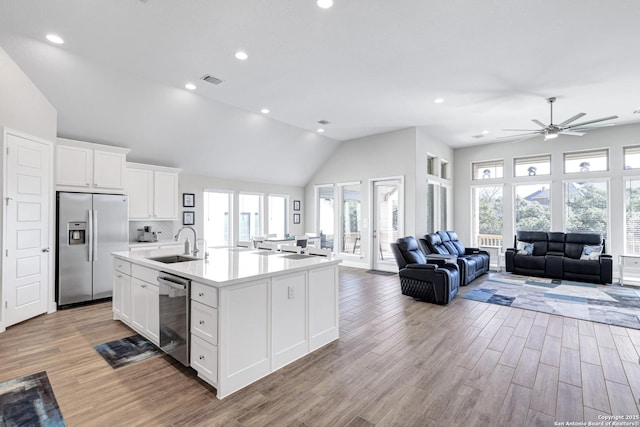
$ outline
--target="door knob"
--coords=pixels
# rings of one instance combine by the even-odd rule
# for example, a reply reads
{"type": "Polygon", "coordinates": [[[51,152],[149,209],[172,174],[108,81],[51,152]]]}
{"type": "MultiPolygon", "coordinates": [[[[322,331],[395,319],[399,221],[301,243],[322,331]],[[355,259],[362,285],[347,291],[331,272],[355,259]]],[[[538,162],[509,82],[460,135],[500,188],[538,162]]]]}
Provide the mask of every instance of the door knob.
{"type": "Polygon", "coordinates": [[[47,253],[50,252],[50,248],[43,248],[42,251],[43,253],[47,253]]]}

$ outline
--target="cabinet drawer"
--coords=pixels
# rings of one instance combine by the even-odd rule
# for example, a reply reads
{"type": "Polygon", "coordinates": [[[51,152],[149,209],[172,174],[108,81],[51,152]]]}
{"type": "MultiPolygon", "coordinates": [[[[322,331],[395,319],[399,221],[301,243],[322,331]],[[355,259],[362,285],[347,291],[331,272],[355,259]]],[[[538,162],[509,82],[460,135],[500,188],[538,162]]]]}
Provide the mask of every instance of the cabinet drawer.
{"type": "Polygon", "coordinates": [[[191,287],[191,299],[202,303],[211,307],[217,308],[218,298],[217,289],[212,287],[201,284],[196,282],[192,282],[191,287]]]}
{"type": "Polygon", "coordinates": [[[191,334],[191,352],[190,361],[191,367],[197,371],[199,376],[206,380],[214,385],[217,385],[217,347],[203,340],[196,335],[191,334]]]}
{"type": "Polygon", "coordinates": [[[640,267],[640,259],[634,258],[625,258],[623,261],[625,267],[629,267],[636,268],[640,267]]]}
{"type": "Polygon", "coordinates": [[[131,275],[131,265],[129,262],[116,258],[114,258],[114,268],[115,270],[123,273],[129,275],[131,275]]]}
{"type": "Polygon", "coordinates": [[[212,344],[217,344],[217,325],[218,321],[217,316],[217,309],[208,306],[193,300],[191,306],[191,332],[212,344]]]}
{"type": "Polygon", "coordinates": [[[139,265],[133,264],[131,267],[131,275],[134,277],[146,282],[151,283],[157,285],[157,281],[158,271],[145,267],[139,265]]]}

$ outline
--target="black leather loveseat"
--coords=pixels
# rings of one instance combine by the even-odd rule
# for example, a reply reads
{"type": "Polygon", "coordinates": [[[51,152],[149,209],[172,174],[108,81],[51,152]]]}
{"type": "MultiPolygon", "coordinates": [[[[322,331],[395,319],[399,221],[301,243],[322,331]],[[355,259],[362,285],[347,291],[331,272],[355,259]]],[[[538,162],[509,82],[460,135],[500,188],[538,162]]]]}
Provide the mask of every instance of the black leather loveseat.
{"type": "Polygon", "coordinates": [[[444,305],[449,303],[458,292],[460,276],[457,265],[442,259],[427,262],[417,243],[416,239],[412,236],[397,239],[398,240],[390,245],[398,266],[402,293],[419,300],[444,305]]]}
{"type": "Polygon", "coordinates": [[[597,283],[612,283],[612,256],[605,254],[605,242],[599,234],[584,233],[541,232],[521,231],[516,234],[514,241],[514,247],[507,249],[505,255],[506,271],[524,275],[539,276],[560,279],[564,279],[597,283]]]}
{"type": "Polygon", "coordinates": [[[419,241],[421,249],[429,259],[429,255],[437,255],[454,256],[460,271],[460,282],[461,286],[466,285],[489,270],[490,257],[488,253],[477,248],[465,248],[459,240],[457,234],[453,231],[440,231],[423,236],[419,241]]]}

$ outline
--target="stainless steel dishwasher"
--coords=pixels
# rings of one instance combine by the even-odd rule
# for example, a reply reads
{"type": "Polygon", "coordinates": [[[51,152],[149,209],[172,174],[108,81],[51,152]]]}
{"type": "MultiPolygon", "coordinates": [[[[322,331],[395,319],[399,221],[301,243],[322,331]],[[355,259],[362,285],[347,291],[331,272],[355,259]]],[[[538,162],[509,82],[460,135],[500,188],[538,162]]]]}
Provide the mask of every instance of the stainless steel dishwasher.
{"type": "Polygon", "coordinates": [[[160,348],[165,352],[186,366],[190,365],[189,349],[190,297],[190,281],[191,280],[160,271],[157,280],[159,284],[160,348]]]}

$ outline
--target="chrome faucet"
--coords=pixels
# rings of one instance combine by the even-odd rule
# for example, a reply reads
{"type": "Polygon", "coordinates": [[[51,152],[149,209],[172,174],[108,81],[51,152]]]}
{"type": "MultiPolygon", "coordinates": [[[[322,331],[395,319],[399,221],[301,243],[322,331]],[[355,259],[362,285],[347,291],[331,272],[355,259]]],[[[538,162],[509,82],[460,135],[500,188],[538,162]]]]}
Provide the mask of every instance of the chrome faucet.
{"type": "MultiPolygon", "coordinates": [[[[181,233],[184,229],[189,229],[193,231],[194,237],[194,244],[192,253],[195,257],[199,251],[197,244],[198,239],[196,229],[190,226],[183,226],[177,233],[175,236],[175,241],[178,241],[179,237],[181,233]]],[[[187,249],[184,253],[188,256],[189,252],[187,249]]],[[[189,247],[188,244],[184,247],[187,248],[189,247]]],[[[188,243],[188,239],[187,237],[187,241],[188,243]]]]}
{"type": "Polygon", "coordinates": [[[203,258],[208,261],[209,253],[207,250],[208,247],[206,239],[202,238],[197,238],[195,244],[197,247],[197,242],[199,241],[203,241],[204,243],[204,256],[203,258]]]}

